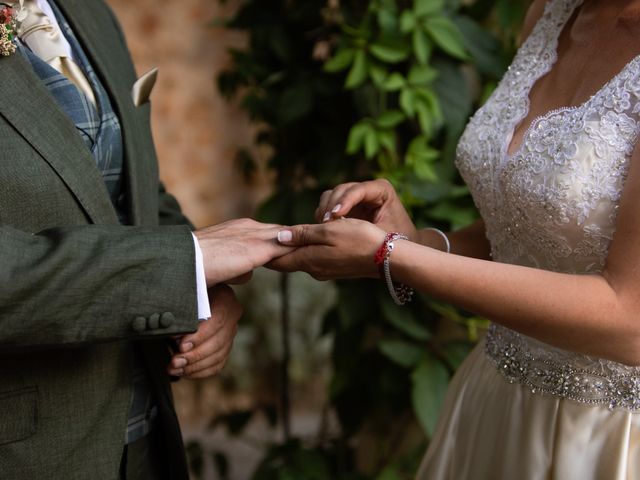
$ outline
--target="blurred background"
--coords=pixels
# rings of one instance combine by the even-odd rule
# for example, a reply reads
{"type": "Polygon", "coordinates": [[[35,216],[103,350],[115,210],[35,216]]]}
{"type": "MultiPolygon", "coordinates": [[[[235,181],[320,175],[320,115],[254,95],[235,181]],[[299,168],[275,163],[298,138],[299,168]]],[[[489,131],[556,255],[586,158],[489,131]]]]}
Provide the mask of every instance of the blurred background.
{"type": "MultiPolygon", "coordinates": [[[[528,0],[198,0],[107,0],[122,24],[139,74],[157,66],[160,72],[152,98],[152,123],[162,179],[197,227],[245,216],[286,224],[310,222],[321,191],[344,181],[386,177],[394,183],[417,225],[447,229],[463,227],[478,216],[454,166],[455,145],[469,116],[489,96],[514,54],[528,0]]],[[[236,289],[246,309],[228,366],[220,376],[203,382],[176,382],[174,390],[194,478],[229,480],[411,480],[432,433],[450,377],[484,330],[486,321],[421,295],[408,307],[395,307],[379,281],[317,282],[304,274],[282,275],[259,269],[250,284],[236,289]]]]}

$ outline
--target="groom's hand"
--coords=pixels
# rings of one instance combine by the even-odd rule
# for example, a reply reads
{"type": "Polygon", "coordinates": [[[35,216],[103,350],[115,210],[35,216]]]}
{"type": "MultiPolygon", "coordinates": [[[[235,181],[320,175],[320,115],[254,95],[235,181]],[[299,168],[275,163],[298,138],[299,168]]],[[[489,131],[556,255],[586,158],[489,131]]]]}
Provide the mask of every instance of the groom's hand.
{"type": "Polygon", "coordinates": [[[283,228],[276,225],[265,224],[249,219],[238,219],[202,229],[194,232],[202,252],[207,285],[210,287],[220,283],[230,283],[249,274],[256,268],[276,258],[292,251],[292,247],[277,243],[277,232],[283,228]]]}
{"type": "Polygon", "coordinates": [[[212,317],[199,323],[197,332],[183,337],[179,340],[178,347],[180,351],[174,355],[167,370],[170,375],[190,379],[199,379],[215,375],[221,371],[228,359],[237,330],[237,326],[243,310],[231,288],[225,285],[219,285],[209,290],[209,296],[211,304],[212,317]]]}

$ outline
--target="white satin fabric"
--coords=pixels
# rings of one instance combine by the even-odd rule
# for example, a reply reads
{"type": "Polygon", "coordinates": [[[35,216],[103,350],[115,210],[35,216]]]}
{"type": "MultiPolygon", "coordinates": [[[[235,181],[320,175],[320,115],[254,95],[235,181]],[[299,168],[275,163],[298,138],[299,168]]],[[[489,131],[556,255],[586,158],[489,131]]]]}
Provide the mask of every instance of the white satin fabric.
{"type": "Polygon", "coordinates": [[[482,341],[466,360],[456,374],[448,392],[439,425],[417,476],[419,480],[630,480],[640,479],[640,415],[623,409],[610,411],[606,405],[591,406],[561,397],[532,394],[530,389],[517,383],[509,384],[487,359],[482,341]]]}
{"type": "MultiPolygon", "coordinates": [[[[494,261],[572,274],[599,274],[603,269],[615,230],[619,202],[628,171],[630,159],[640,133],[640,54],[584,103],[551,111],[535,119],[519,144],[509,153],[513,132],[529,112],[529,93],[536,81],[554,67],[559,34],[583,0],[548,0],[544,13],[487,103],[472,117],[458,145],[456,164],[482,214],[494,261]]],[[[455,376],[448,393],[438,427],[417,476],[418,480],[640,480],[640,368],[559,349],[495,324],[455,376]]]]}

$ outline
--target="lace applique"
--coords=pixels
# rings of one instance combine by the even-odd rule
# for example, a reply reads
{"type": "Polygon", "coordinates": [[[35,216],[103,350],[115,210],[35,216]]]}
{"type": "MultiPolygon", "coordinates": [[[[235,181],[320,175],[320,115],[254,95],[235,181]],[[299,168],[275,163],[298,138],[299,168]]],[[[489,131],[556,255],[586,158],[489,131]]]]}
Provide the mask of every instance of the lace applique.
{"type": "Polygon", "coordinates": [[[553,110],[534,120],[526,132],[518,149],[510,156],[508,150],[515,128],[527,116],[529,109],[529,92],[536,81],[550,70],[555,62],[558,38],[563,27],[582,0],[549,0],[543,15],[517,54],[511,66],[486,104],[472,117],[458,145],[456,165],[468,185],[484,220],[495,261],[575,274],[599,273],[603,269],[614,231],[618,204],[629,166],[629,160],[640,131],[640,55],[634,59],[587,101],[578,106],[553,110]]]}

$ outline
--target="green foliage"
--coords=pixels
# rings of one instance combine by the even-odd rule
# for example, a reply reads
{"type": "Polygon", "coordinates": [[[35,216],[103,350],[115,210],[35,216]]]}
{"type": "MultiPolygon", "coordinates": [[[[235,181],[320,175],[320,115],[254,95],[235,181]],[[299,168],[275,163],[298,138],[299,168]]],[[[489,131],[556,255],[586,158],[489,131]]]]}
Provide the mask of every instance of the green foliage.
{"type": "MultiPolygon", "coordinates": [[[[220,91],[229,98],[236,98],[260,128],[255,142],[271,147],[270,167],[277,174],[276,191],[259,212],[260,219],[288,224],[311,221],[321,191],[347,180],[362,180],[380,176],[392,181],[416,224],[458,229],[478,218],[472,202],[454,167],[455,146],[470,114],[484,100],[502,74],[513,52],[514,40],[528,2],[513,0],[373,0],[361,1],[293,0],[246,0],[227,25],[248,34],[249,48],[232,50],[232,67],[217,78],[220,91]]],[[[432,434],[448,381],[473,344],[484,321],[420,296],[409,307],[396,307],[379,281],[339,282],[339,302],[326,318],[322,331],[333,338],[332,364],[334,373],[329,388],[329,407],[338,414],[341,436],[307,443],[292,439],[270,449],[253,478],[259,480],[366,479],[391,480],[411,478],[428,437],[432,434]],[[401,441],[416,424],[424,430],[424,441],[407,445],[401,441]],[[356,462],[359,438],[368,436],[368,463],[356,462]]],[[[222,420],[238,430],[247,421],[246,411],[222,420]]],[[[252,173],[251,158],[244,151],[237,160],[250,181],[252,173]]]]}

